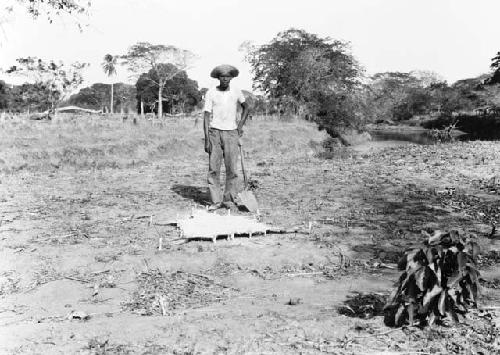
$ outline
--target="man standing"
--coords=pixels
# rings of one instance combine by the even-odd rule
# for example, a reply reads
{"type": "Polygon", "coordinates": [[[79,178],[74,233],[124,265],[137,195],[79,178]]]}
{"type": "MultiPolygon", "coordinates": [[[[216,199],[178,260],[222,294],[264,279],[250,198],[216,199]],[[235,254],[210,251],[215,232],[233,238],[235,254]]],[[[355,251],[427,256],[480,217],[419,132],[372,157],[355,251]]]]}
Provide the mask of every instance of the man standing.
{"type": "Polygon", "coordinates": [[[249,112],[247,103],[241,91],[230,86],[231,79],[238,76],[239,72],[235,67],[228,65],[219,65],[211,71],[211,77],[219,80],[219,85],[215,88],[208,90],[205,97],[204,117],[205,150],[209,155],[208,185],[212,204],[208,209],[213,210],[223,207],[230,208],[234,205],[234,200],[238,192],[238,176],[237,172],[239,149],[239,139],[243,133],[243,128],[249,112]],[[226,175],[225,189],[223,195],[220,186],[220,170],[222,159],[224,159],[226,175]],[[237,122],[237,109],[240,105],[242,109],[240,118],[237,122]]]}

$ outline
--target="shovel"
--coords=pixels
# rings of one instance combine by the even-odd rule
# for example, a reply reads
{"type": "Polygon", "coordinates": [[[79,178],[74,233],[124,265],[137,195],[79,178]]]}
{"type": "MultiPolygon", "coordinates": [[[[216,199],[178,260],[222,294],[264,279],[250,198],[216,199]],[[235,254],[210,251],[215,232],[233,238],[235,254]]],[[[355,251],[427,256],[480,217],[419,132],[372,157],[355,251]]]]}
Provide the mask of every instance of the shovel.
{"type": "Polygon", "coordinates": [[[250,212],[258,212],[258,203],[255,196],[251,190],[249,190],[248,184],[248,180],[245,168],[244,159],[244,153],[241,142],[240,140],[239,146],[241,162],[241,166],[243,175],[244,183],[244,190],[237,195],[237,206],[246,208],[250,212]]]}

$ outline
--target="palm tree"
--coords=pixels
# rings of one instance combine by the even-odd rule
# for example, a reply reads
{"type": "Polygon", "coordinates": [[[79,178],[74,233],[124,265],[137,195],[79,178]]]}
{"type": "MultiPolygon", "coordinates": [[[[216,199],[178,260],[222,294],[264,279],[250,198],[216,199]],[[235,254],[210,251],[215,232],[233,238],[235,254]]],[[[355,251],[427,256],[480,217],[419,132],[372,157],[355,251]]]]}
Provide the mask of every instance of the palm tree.
{"type": "MultiPolygon", "coordinates": [[[[109,77],[116,74],[116,68],[117,60],[116,56],[114,56],[110,54],[106,54],[103,61],[101,65],[105,73],[109,77]]],[[[110,113],[113,113],[113,84],[111,81],[110,88],[111,92],[110,107],[110,113]]]]}

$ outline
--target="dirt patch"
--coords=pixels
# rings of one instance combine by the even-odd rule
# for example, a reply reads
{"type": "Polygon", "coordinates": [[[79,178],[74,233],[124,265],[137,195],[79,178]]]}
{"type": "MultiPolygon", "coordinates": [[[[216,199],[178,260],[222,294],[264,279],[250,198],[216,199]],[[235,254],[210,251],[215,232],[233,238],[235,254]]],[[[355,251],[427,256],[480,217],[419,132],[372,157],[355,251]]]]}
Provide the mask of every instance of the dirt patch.
{"type": "MultiPolygon", "coordinates": [[[[499,317],[471,312],[462,324],[430,329],[387,329],[379,315],[364,319],[339,315],[338,308],[351,294],[385,294],[399,277],[391,267],[401,253],[422,244],[421,229],[458,229],[477,234],[486,261],[480,268],[491,270],[497,265],[498,238],[490,236],[500,197],[479,188],[475,181],[490,179],[500,160],[500,143],[474,142],[419,146],[411,144],[356,152],[349,148],[332,147],[331,154],[323,154],[325,134],[306,121],[250,120],[243,138],[250,178],[258,177],[257,195],[263,222],[276,226],[306,230],[311,226],[311,233],[260,236],[175,245],[179,231],[159,224],[206,202],[207,155],[203,152],[201,127],[194,128],[193,120],[171,120],[163,129],[140,121],[135,127],[103,116],[92,122],[85,116],[77,120],[16,125],[4,124],[0,133],[0,157],[4,162],[0,171],[0,287],[1,353],[109,353],[113,354],[200,353],[315,353],[358,354],[392,352],[448,353],[466,351],[468,341],[475,352],[491,353],[498,344],[491,326],[499,317]],[[65,318],[72,309],[91,315],[87,321],[65,318]],[[164,244],[159,251],[160,236],[164,244]]],[[[485,286],[486,295],[479,299],[479,306],[498,303],[499,289],[485,286]]],[[[370,313],[373,303],[362,301],[359,314],[370,313]]],[[[492,287],[499,275],[492,271],[488,278],[492,287]]]]}
{"type": "Polygon", "coordinates": [[[158,315],[168,315],[175,311],[203,307],[216,302],[221,302],[228,299],[231,294],[239,291],[232,288],[221,284],[206,276],[178,271],[171,273],[156,271],[142,272],[137,278],[138,288],[132,295],[132,300],[123,305],[124,310],[131,311],[145,316],[158,315]]]}

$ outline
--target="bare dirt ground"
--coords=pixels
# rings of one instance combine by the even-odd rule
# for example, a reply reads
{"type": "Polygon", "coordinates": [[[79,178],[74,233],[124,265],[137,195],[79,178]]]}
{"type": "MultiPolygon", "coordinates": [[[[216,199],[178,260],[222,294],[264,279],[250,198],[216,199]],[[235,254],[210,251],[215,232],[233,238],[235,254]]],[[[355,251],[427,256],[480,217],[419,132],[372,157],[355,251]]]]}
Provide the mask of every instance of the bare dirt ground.
{"type": "Polygon", "coordinates": [[[500,234],[491,228],[500,221],[500,188],[491,185],[491,178],[500,175],[500,142],[455,143],[426,146],[393,144],[358,150],[344,148],[326,153],[321,145],[326,136],[307,122],[250,121],[244,138],[248,165],[265,222],[282,227],[305,227],[312,221],[312,233],[276,235],[226,240],[177,243],[178,231],[163,224],[178,213],[203,204],[208,198],[205,182],[207,158],[203,151],[201,123],[195,128],[193,118],[153,126],[145,121],[136,125],[116,119],[81,116],[49,122],[0,122],[0,354],[283,354],[456,353],[485,354],[499,352],[500,234]],[[455,229],[476,235],[483,251],[480,261],[483,287],[478,309],[471,311],[460,325],[397,329],[386,328],[380,315],[365,320],[340,313],[338,308],[355,292],[370,293],[383,297],[390,292],[399,272],[391,268],[404,251],[423,242],[422,229],[455,229]],[[158,250],[158,236],[164,236],[164,249],[158,250]]]}

